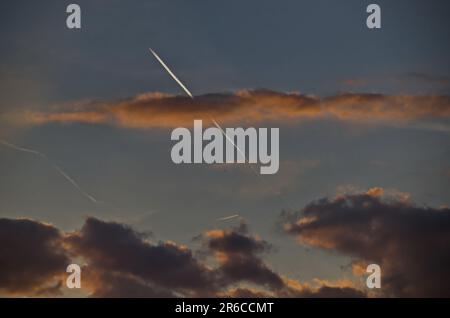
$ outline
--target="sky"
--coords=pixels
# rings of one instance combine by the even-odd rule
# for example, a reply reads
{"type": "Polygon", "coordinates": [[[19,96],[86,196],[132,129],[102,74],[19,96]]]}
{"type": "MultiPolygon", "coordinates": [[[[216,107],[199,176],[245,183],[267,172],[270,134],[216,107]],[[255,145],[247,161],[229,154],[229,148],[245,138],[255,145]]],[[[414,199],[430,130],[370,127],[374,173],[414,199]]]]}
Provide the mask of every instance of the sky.
{"type": "Polygon", "coordinates": [[[368,30],[366,7],[373,1],[180,1],[79,1],[82,29],[67,29],[67,1],[16,1],[0,3],[0,186],[0,263],[5,269],[0,275],[0,294],[10,296],[198,296],[358,297],[363,296],[450,296],[450,290],[441,283],[448,280],[450,229],[450,146],[450,23],[445,14],[450,8],[448,1],[380,1],[382,29],[368,30]],[[255,175],[252,164],[173,164],[170,155],[174,143],[169,136],[176,127],[193,128],[193,119],[203,119],[208,126],[212,116],[224,127],[280,128],[280,169],[275,175],[255,175]],[[82,263],[84,288],[77,292],[64,286],[65,267],[72,262],[82,263]],[[376,291],[366,288],[364,265],[375,262],[381,266],[384,286],[376,291]],[[195,96],[191,100],[148,51],[153,48],[195,96]]]}

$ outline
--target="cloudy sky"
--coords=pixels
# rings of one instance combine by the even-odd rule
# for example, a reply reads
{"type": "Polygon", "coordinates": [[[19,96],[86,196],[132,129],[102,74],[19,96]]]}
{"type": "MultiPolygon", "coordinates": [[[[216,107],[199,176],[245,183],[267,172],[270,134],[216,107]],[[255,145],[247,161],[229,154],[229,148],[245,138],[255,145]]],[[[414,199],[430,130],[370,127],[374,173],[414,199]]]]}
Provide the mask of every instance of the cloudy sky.
{"type": "Polygon", "coordinates": [[[450,265],[450,43],[450,23],[445,14],[450,11],[449,1],[377,1],[382,10],[382,29],[368,30],[366,23],[368,0],[255,1],[77,1],[82,11],[82,29],[70,31],[66,26],[68,1],[19,1],[0,3],[0,191],[0,294],[8,296],[269,296],[289,297],[366,296],[450,296],[448,269],[450,265]],[[171,159],[171,131],[177,127],[192,128],[194,118],[210,126],[212,116],[224,127],[274,127],[280,129],[280,169],[275,175],[255,175],[253,166],[247,164],[205,165],[175,165],[171,159]],[[65,287],[66,265],[76,262],[83,266],[82,289],[75,292],[65,287]],[[372,262],[382,266],[382,289],[374,291],[365,287],[365,267],[372,262]],[[148,49],[153,47],[195,96],[191,100],[152,56],[148,49]]]}

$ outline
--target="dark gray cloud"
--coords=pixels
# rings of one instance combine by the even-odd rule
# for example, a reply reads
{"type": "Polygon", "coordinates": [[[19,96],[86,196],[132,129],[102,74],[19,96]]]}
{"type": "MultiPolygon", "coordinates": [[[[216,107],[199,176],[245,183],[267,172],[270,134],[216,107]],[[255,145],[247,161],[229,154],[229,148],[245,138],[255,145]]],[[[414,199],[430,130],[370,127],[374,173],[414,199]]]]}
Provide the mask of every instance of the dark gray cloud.
{"type": "Polygon", "coordinates": [[[285,226],[286,232],[297,236],[300,243],[342,253],[357,258],[353,264],[355,273],[360,271],[369,263],[378,263],[382,269],[382,294],[389,296],[429,297],[433,296],[450,297],[450,287],[447,283],[450,279],[450,214],[450,209],[446,207],[440,209],[413,205],[407,198],[399,196],[384,197],[382,189],[376,188],[364,193],[341,195],[331,199],[324,198],[309,204],[297,215],[288,216],[285,226]]]}
{"type": "Polygon", "coordinates": [[[205,266],[196,260],[191,250],[186,247],[170,242],[162,242],[153,244],[146,240],[146,237],[123,224],[111,222],[106,222],[93,218],[88,218],[81,230],[68,235],[66,241],[75,253],[87,260],[89,267],[104,272],[110,271],[128,274],[152,284],[173,290],[185,291],[193,291],[197,293],[208,293],[214,286],[213,273],[205,266]]]}
{"type": "Polygon", "coordinates": [[[219,267],[215,270],[226,283],[231,284],[242,281],[247,282],[266,287],[273,290],[282,289],[285,285],[282,277],[267,266],[260,256],[261,253],[266,252],[271,248],[269,243],[257,237],[249,235],[246,224],[242,223],[239,228],[222,230],[213,230],[205,232],[202,236],[203,244],[206,248],[215,258],[219,263],[219,267]]]}
{"type": "Polygon", "coordinates": [[[271,250],[270,244],[257,236],[251,235],[244,223],[238,228],[207,231],[197,237],[201,244],[203,251],[213,262],[199,256],[187,247],[170,241],[154,243],[149,241],[147,236],[136,231],[124,224],[104,221],[89,216],[81,229],[70,233],[62,233],[53,226],[30,220],[20,220],[0,219],[0,225],[1,263],[0,289],[3,295],[36,296],[60,295],[64,290],[63,283],[66,276],[65,267],[72,262],[82,264],[82,287],[84,292],[91,297],[189,297],[197,296],[210,297],[218,296],[241,297],[245,295],[249,297],[286,297],[359,296],[363,294],[351,286],[332,286],[323,281],[314,287],[287,278],[271,269],[263,260],[262,255],[271,250]]]}
{"type": "Polygon", "coordinates": [[[58,294],[61,280],[65,272],[66,266],[71,262],[63,247],[61,239],[62,235],[58,229],[50,225],[26,219],[9,219],[1,218],[0,223],[0,293],[2,290],[5,294],[18,295],[33,295],[37,296],[41,295],[58,294]]]}
{"type": "Polygon", "coordinates": [[[320,286],[318,289],[306,288],[300,291],[294,291],[290,293],[285,296],[304,298],[362,298],[366,297],[366,294],[360,290],[351,287],[329,286],[320,286]]]}
{"type": "Polygon", "coordinates": [[[160,297],[169,298],[176,296],[171,291],[152,284],[131,274],[113,271],[103,271],[96,268],[95,269],[87,268],[83,271],[84,279],[90,292],[90,297],[99,298],[120,298],[124,297],[139,298],[162,298],[160,297]]]}

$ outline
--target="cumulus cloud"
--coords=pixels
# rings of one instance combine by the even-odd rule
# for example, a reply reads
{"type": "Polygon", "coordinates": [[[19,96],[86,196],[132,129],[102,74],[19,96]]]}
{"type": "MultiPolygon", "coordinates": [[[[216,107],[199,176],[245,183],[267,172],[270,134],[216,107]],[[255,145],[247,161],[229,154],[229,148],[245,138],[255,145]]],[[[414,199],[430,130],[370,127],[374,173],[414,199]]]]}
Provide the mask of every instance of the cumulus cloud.
{"type": "MultiPolygon", "coordinates": [[[[102,273],[109,272],[123,273],[113,278],[124,280],[124,274],[134,278],[134,282],[142,281],[172,290],[186,293],[192,291],[197,294],[205,293],[214,288],[214,282],[212,278],[212,272],[205,266],[197,261],[193,255],[191,250],[186,247],[169,241],[153,244],[146,240],[146,237],[123,224],[111,222],[105,222],[95,218],[88,218],[81,230],[68,235],[66,241],[70,248],[76,255],[81,256],[87,261],[89,267],[102,273]]],[[[105,277],[103,273],[99,278],[105,277]]]]}
{"type": "Polygon", "coordinates": [[[70,262],[62,243],[62,235],[58,229],[51,225],[46,224],[26,219],[10,219],[0,218],[0,225],[0,292],[9,295],[18,295],[41,296],[58,294],[60,292],[61,280],[66,267],[70,262]]]}
{"type": "Polygon", "coordinates": [[[402,195],[385,195],[383,189],[375,188],[365,192],[339,195],[331,199],[324,198],[306,205],[297,215],[285,215],[285,231],[296,236],[300,243],[332,251],[336,251],[355,258],[353,265],[354,273],[358,275],[365,273],[366,265],[370,263],[380,264],[382,271],[382,294],[386,296],[429,297],[433,296],[450,297],[450,287],[447,283],[450,279],[450,215],[450,208],[433,208],[414,205],[409,198],[402,195]]]}
{"type": "Polygon", "coordinates": [[[355,297],[365,295],[350,285],[330,284],[325,281],[318,282],[313,286],[289,279],[272,270],[263,259],[261,255],[271,250],[270,244],[257,236],[250,234],[246,225],[242,223],[240,227],[223,230],[206,231],[197,237],[201,245],[201,253],[195,253],[188,247],[168,241],[155,243],[148,240],[148,237],[121,223],[103,221],[89,216],[80,230],[68,233],[62,233],[53,226],[34,221],[2,219],[0,223],[1,249],[6,251],[1,257],[2,271],[0,281],[0,292],[6,295],[55,295],[64,290],[63,281],[66,266],[71,261],[82,264],[82,287],[85,293],[92,297],[191,297],[196,296],[213,297],[217,296],[230,297],[321,297],[325,295],[331,297],[348,296],[355,297]],[[200,256],[203,252],[210,257],[205,258],[200,256]]]}
{"type": "Polygon", "coordinates": [[[69,123],[110,124],[128,128],[146,129],[151,128],[164,128],[191,125],[194,119],[203,119],[207,121],[211,118],[215,118],[225,124],[231,124],[238,123],[243,124],[270,121],[295,121],[330,117],[341,120],[358,121],[404,123],[421,120],[446,119],[450,118],[450,96],[400,96],[376,94],[345,94],[322,98],[294,93],[283,93],[266,90],[254,90],[225,94],[210,94],[197,96],[193,99],[183,96],[177,96],[158,93],[152,93],[142,94],[125,100],[97,103],[89,102],[84,106],[77,103],[75,109],[70,109],[66,111],[38,112],[29,111],[26,116],[26,120],[32,123],[41,124],[54,122],[63,123],[69,123]]]}
{"type": "Polygon", "coordinates": [[[207,231],[200,236],[204,248],[212,255],[219,264],[216,270],[221,283],[229,287],[224,291],[220,291],[216,294],[223,297],[246,297],[250,298],[273,297],[365,297],[364,293],[357,289],[353,283],[347,281],[344,286],[340,282],[334,283],[323,280],[316,280],[313,285],[290,279],[276,272],[265,263],[261,255],[272,250],[271,244],[257,236],[251,235],[245,222],[241,222],[240,227],[228,229],[207,231]],[[250,284],[257,287],[232,287],[238,284],[250,284]]]}
{"type": "Polygon", "coordinates": [[[103,270],[99,268],[86,267],[83,271],[83,281],[86,286],[85,287],[93,298],[162,298],[160,297],[171,298],[177,296],[172,291],[162,288],[136,276],[125,272],[103,270]]]}
{"type": "Polygon", "coordinates": [[[284,285],[283,279],[266,265],[259,255],[270,249],[270,244],[258,237],[249,235],[246,224],[242,223],[239,228],[235,229],[219,230],[208,231],[201,236],[204,245],[210,253],[212,253],[220,265],[216,270],[227,284],[243,281],[266,287],[270,289],[281,289],[284,285]]]}
{"type": "MultiPolygon", "coordinates": [[[[256,235],[252,235],[245,223],[235,228],[208,230],[197,237],[203,257],[187,247],[170,241],[152,242],[146,236],[121,223],[108,222],[89,217],[80,230],[64,234],[52,225],[25,219],[0,219],[1,268],[0,279],[0,292],[4,295],[47,296],[60,294],[64,289],[65,268],[69,263],[81,261],[83,265],[83,287],[86,293],[93,297],[175,297],[179,296],[272,297],[363,297],[367,295],[352,281],[336,281],[317,280],[312,283],[305,283],[290,279],[272,269],[264,260],[264,255],[274,250],[271,244],[256,235]]],[[[363,276],[368,263],[378,263],[382,269],[382,283],[381,296],[450,296],[450,290],[446,283],[450,278],[448,271],[450,264],[450,210],[445,207],[439,209],[414,205],[409,197],[400,192],[387,193],[382,188],[374,188],[364,192],[342,193],[331,199],[321,199],[307,205],[299,214],[285,216],[285,231],[298,237],[299,243],[345,254],[353,258],[352,269],[356,276],[363,276]]]]}

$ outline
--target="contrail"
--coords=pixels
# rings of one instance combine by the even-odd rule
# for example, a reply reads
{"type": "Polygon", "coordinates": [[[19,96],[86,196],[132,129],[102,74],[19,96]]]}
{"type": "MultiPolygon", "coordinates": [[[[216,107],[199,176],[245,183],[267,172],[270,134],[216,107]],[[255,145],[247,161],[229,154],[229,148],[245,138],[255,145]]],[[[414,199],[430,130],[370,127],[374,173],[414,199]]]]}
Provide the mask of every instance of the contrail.
{"type": "Polygon", "coordinates": [[[62,176],[76,188],[80,193],[91,201],[95,203],[99,203],[99,201],[91,195],[83,190],[76,181],[72,178],[58,166],[56,164],[52,163],[48,156],[43,153],[40,152],[35,150],[22,147],[15,145],[3,140],[0,140],[0,144],[1,144],[12,149],[17,151],[24,152],[36,155],[37,156],[44,159],[62,176]]]}
{"type": "Polygon", "coordinates": [[[245,154],[234,142],[225,132],[222,128],[214,119],[215,118],[211,118],[211,119],[216,127],[218,128],[225,137],[238,151],[242,156],[244,159],[244,161],[247,161],[245,154]]]}
{"type": "MultiPolygon", "coordinates": [[[[211,119],[216,127],[218,128],[225,137],[238,151],[242,156],[243,157],[245,162],[247,161],[245,154],[234,142],[225,132],[222,128],[214,119],[215,118],[211,118],[211,119]]],[[[250,168],[256,176],[262,180],[263,180],[256,170],[250,165],[249,166],[250,168]]]]}
{"type": "Polygon", "coordinates": [[[67,180],[77,189],[78,189],[81,194],[82,194],[90,200],[95,203],[98,203],[98,200],[96,199],[91,195],[86,192],[66,173],[59,167],[55,165],[53,165],[56,170],[67,180]]]}
{"type": "MultiPolygon", "coordinates": [[[[150,51],[155,57],[159,62],[171,76],[180,86],[192,99],[194,99],[193,95],[191,93],[176,76],[162,60],[157,54],[157,53],[150,48],[149,49],[150,51]]],[[[226,134],[219,124],[212,118],[211,118],[216,127],[220,130],[225,137],[238,151],[243,157],[246,162],[246,157],[243,151],[238,147],[237,146],[230,137],[226,135],[226,134]]]]}
{"type": "Polygon", "coordinates": [[[191,93],[176,76],[162,60],[150,47],[149,49],[150,51],[159,62],[171,76],[180,86],[192,99],[193,97],[193,95],[191,93]]]}
{"type": "Polygon", "coordinates": [[[34,150],[21,147],[15,145],[10,143],[3,140],[0,140],[0,143],[7,147],[8,147],[15,150],[29,153],[34,154],[47,159],[47,156],[44,154],[40,152],[34,150]]]}
{"type": "MultiPolygon", "coordinates": [[[[153,51],[150,47],[149,49],[150,51],[153,55],[165,69],[171,76],[187,94],[191,99],[195,99],[191,93],[175,75],[169,68],[162,60],[155,51],[153,51]]],[[[243,157],[246,162],[247,160],[245,154],[234,142],[224,131],[221,127],[215,120],[214,118],[210,117],[210,118],[214,124],[221,132],[225,137],[237,150],[243,157]]],[[[265,181],[260,174],[256,171],[254,169],[251,164],[250,166],[249,164],[251,170],[252,170],[257,177],[264,183],[266,183],[265,181]]],[[[219,219],[217,220],[219,221],[223,221],[231,219],[240,216],[236,214],[231,216],[219,219]]]]}
{"type": "Polygon", "coordinates": [[[225,221],[239,217],[241,216],[238,214],[234,214],[236,215],[233,215],[217,219],[217,221],[225,221]]]}

